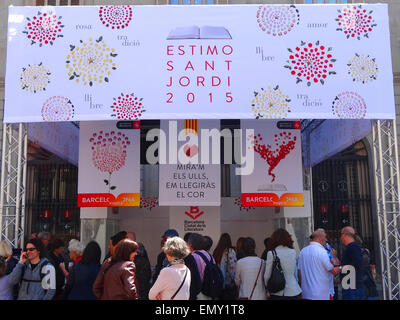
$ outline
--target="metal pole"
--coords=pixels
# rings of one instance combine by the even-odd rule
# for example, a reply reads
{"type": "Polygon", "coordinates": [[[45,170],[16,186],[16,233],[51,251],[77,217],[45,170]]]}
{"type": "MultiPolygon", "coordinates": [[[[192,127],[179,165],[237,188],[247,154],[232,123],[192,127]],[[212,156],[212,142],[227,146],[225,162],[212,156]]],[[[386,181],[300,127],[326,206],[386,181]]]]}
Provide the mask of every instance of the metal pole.
{"type": "Polygon", "coordinates": [[[393,192],[395,197],[393,200],[394,202],[393,204],[397,210],[393,210],[394,230],[397,231],[397,234],[394,234],[395,246],[396,253],[395,255],[397,262],[397,280],[400,284],[400,261],[399,240],[400,242],[399,235],[399,230],[397,222],[398,216],[400,209],[400,204],[399,189],[400,185],[399,168],[400,170],[399,163],[399,159],[397,139],[397,133],[396,122],[394,119],[392,122],[393,131],[394,147],[394,157],[396,173],[396,188],[393,188],[393,192]]]}
{"type": "Polygon", "coordinates": [[[0,198],[0,240],[4,239],[3,238],[3,227],[2,229],[3,223],[3,216],[5,212],[4,207],[4,187],[6,176],[5,167],[5,163],[6,147],[6,146],[7,124],[3,124],[3,139],[2,143],[1,168],[1,179],[0,184],[1,182],[0,189],[0,193],[1,191],[0,198]]]}
{"type": "Polygon", "coordinates": [[[380,249],[381,271],[381,276],[383,288],[383,297],[385,301],[387,299],[385,270],[384,257],[384,252],[382,249],[382,229],[380,213],[382,209],[382,201],[379,200],[382,195],[379,188],[381,186],[380,181],[383,178],[379,179],[382,173],[379,169],[380,162],[379,161],[380,157],[378,157],[378,151],[380,144],[378,146],[378,139],[380,127],[380,123],[378,120],[375,125],[372,126],[373,142],[374,165],[375,179],[375,192],[377,207],[378,222],[379,244],[380,249]]]}
{"type": "Polygon", "coordinates": [[[7,139],[8,137],[8,144],[7,153],[8,157],[7,170],[7,186],[6,190],[7,196],[6,205],[6,209],[4,233],[8,240],[9,237],[8,228],[10,217],[10,201],[11,197],[10,192],[10,186],[12,179],[12,177],[10,177],[11,170],[12,152],[12,134],[13,134],[12,130],[12,126],[11,124],[7,124],[8,134],[7,139]]]}
{"type": "Polygon", "coordinates": [[[381,175],[381,179],[380,184],[381,190],[382,210],[380,213],[381,222],[383,219],[383,227],[384,227],[383,231],[384,240],[381,244],[383,252],[385,252],[386,264],[385,268],[386,270],[387,281],[388,295],[388,299],[392,301],[392,287],[390,267],[390,252],[388,234],[387,225],[387,212],[385,192],[384,175],[383,163],[382,144],[382,136],[381,138],[382,127],[381,120],[378,120],[378,140],[379,162],[381,175]]]}
{"type": "Polygon", "coordinates": [[[16,202],[15,219],[14,242],[14,247],[18,247],[18,239],[20,223],[20,218],[21,196],[21,185],[22,163],[22,150],[23,144],[22,146],[23,140],[23,124],[19,122],[18,135],[18,152],[17,169],[17,173],[16,196],[16,202]]]}
{"type": "Polygon", "coordinates": [[[27,166],[27,158],[28,138],[27,129],[25,126],[24,131],[24,151],[23,155],[25,160],[23,168],[23,178],[22,185],[24,189],[24,191],[22,195],[22,199],[21,218],[21,233],[20,238],[21,236],[20,244],[20,248],[24,248],[24,244],[25,236],[24,238],[25,232],[24,234],[25,228],[25,208],[26,190],[26,186],[27,166]]]}

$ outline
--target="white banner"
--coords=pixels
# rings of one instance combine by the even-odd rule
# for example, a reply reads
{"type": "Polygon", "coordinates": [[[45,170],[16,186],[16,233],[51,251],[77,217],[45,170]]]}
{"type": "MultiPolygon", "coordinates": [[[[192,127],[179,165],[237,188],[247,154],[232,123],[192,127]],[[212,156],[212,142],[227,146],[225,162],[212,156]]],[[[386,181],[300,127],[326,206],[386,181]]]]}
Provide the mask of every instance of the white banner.
{"type": "Polygon", "coordinates": [[[195,205],[220,206],[221,187],[220,160],[220,141],[219,136],[220,120],[190,120],[168,121],[162,120],[160,126],[161,132],[165,133],[165,143],[160,144],[165,146],[165,152],[159,148],[160,159],[159,174],[159,206],[182,206],[195,205]],[[214,139],[203,133],[203,129],[207,131],[212,129],[219,130],[214,139]],[[213,159],[218,160],[217,164],[212,164],[213,159]],[[204,164],[206,159],[208,164],[204,164]]]}
{"type": "Polygon", "coordinates": [[[79,157],[78,184],[78,207],[109,207],[140,206],[140,126],[139,122],[134,122],[137,124],[136,129],[119,130],[116,126],[116,122],[112,121],[99,121],[95,122],[82,122],[80,126],[79,157]]]}
{"type": "Polygon", "coordinates": [[[242,206],[303,206],[303,187],[302,170],[300,121],[281,121],[275,120],[271,121],[245,120],[241,120],[241,127],[244,132],[248,129],[254,129],[254,135],[243,135],[242,145],[254,148],[254,171],[249,175],[243,175],[241,183],[242,193],[242,206]]]}
{"type": "Polygon", "coordinates": [[[169,212],[169,226],[177,231],[182,238],[187,232],[198,233],[212,238],[215,245],[220,237],[220,222],[221,218],[220,213],[220,207],[188,206],[190,207],[180,206],[178,207],[170,207],[169,212]]]}
{"type": "Polygon", "coordinates": [[[395,112],[388,12],[387,4],[331,5],[290,5],[132,6],[28,7],[18,6],[9,8],[4,122],[78,121],[120,119],[252,119],[256,118],[321,119],[395,119],[395,112]]]}

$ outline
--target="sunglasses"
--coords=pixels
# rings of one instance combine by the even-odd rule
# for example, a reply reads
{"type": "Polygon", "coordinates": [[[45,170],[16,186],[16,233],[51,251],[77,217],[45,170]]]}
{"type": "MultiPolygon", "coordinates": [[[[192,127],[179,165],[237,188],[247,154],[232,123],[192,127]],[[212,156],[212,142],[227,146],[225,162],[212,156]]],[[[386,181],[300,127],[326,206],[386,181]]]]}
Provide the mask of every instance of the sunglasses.
{"type": "Polygon", "coordinates": [[[30,251],[31,252],[37,250],[36,248],[26,248],[26,251],[30,251]]]}

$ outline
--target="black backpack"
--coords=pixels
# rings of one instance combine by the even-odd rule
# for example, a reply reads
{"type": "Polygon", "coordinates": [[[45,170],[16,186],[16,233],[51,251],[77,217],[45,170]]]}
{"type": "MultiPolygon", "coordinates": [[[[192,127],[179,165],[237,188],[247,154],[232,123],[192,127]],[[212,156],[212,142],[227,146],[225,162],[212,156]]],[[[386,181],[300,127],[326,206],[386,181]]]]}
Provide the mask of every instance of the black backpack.
{"type": "Polygon", "coordinates": [[[195,254],[198,254],[203,260],[206,264],[203,280],[201,292],[205,295],[214,299],[218,298],[222,291],[223,287],[223,276],[222,272],[218,266],[213,261],[212,256],[210,262],[202,253],[197,251],[195,254]]]}
{"type": "Polygon", "coordinates": [[[272,268],[271,275],[266,286],[268,291],[271,293],[276,293],[284,289],[286,285],[286,281],[284,275],[284,273],[281,266],[279,257],[277,255],[275,250],[272,251],[274,258],[272,268]]]}

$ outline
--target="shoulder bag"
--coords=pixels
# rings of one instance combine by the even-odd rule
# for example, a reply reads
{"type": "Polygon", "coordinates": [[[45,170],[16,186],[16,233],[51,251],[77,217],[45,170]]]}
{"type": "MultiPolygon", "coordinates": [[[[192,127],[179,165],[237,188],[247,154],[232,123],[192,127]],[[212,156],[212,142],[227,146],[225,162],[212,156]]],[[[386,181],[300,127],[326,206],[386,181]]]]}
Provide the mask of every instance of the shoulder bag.
{"type": "Polygon", "coordinates": [[[181,284],[177,290],[173,295],[174,296],[171,296],[170,300],[173,300],[178,293],[182,287],[186,279],[187,274],[188,270],[187,266],[186,269],[186,270],[184,278],[181,284]]]}
{"type": "Polygon", "coordinates": [[[249,298],[245,297],[240,297],[235,300],[251,300],[256,286],[257,284],[258,279],[262,268],[263,260],[261,260],[260,267],[258,272],[257,277],[252,290],[251,293],[250,297],[249,298]]]}
{"type": "Polygon", "coordinates": [[[267,283],[267,291],[271,293],[271,294],[276,293],[283,290],[284,289],[286,285],[286,281],[284,275],[280,262],[280,260],[275,250],[272,250],[273,256],[273,263],[272,268],[271,275],[267,283]]]}

